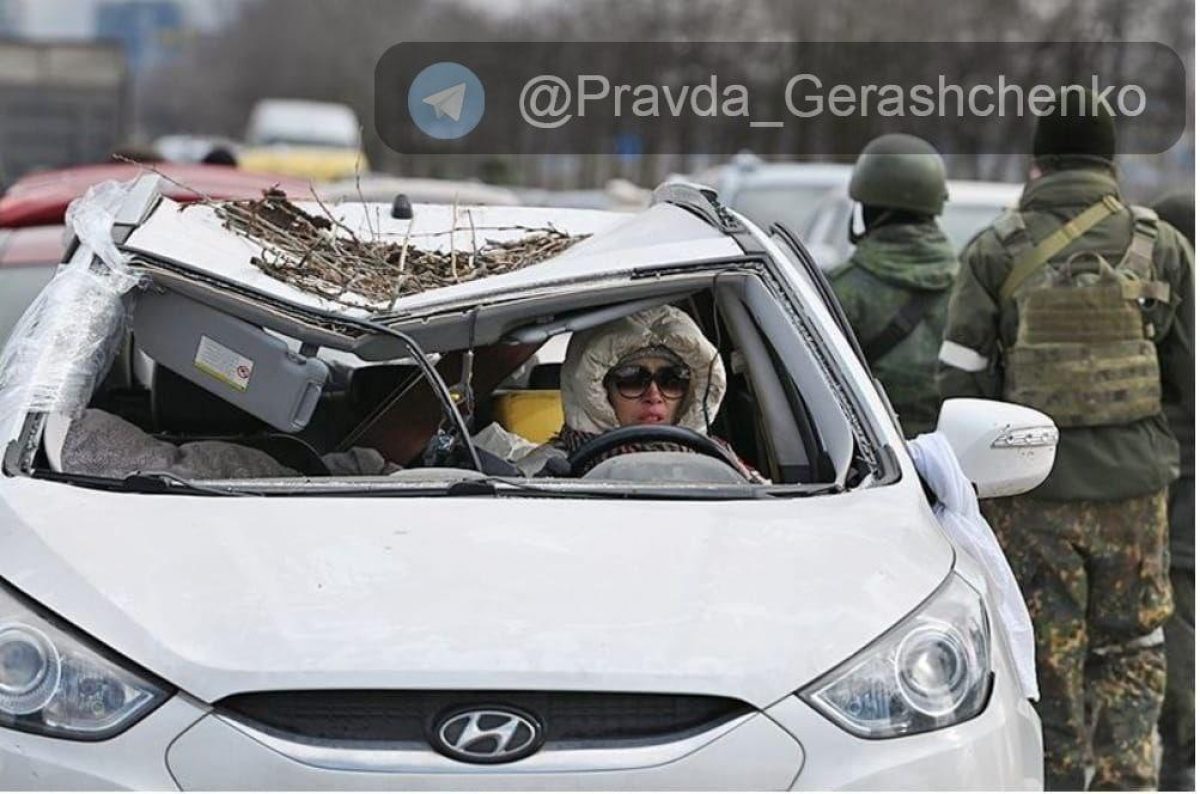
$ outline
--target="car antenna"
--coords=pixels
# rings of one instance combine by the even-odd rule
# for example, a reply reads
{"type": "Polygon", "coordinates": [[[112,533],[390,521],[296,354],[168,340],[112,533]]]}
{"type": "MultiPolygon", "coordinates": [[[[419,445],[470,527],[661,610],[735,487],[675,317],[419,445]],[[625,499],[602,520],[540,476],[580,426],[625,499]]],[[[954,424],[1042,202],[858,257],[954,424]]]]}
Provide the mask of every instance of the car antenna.
{"type": "Polygon", "coordinates": [[[400,220],[411,220],[414,216],[414,211],[409,197],[403,193],[398,193],[393,200],[391,212],[392,218],[400,220]]]}

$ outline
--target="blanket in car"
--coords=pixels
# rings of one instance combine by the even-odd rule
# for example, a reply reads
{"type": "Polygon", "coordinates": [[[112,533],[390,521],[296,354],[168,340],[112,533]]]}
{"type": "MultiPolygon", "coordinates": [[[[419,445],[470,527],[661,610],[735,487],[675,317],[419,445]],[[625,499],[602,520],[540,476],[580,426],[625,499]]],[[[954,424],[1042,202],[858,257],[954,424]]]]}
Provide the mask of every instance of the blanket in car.
{"type": "MultiPolygon", "coordinates": [[[[89,409],[72,422],[63,443],[62,454],[63,470],[68,473],[121,479],[136,472],[166,473],[186,479],[246,479],[280,477],[300,477],[300,473],[280,463],[264,451],[226,441],[195,441],[177,444],[155,438],[135,425],[115,415],[96,409],[89,409]]],[[[400,467],[389,463],[375,450],[355,448],[346,452],[325,454],[322,459],[332,475],[348,476],[389,474],[400,467]]]]}

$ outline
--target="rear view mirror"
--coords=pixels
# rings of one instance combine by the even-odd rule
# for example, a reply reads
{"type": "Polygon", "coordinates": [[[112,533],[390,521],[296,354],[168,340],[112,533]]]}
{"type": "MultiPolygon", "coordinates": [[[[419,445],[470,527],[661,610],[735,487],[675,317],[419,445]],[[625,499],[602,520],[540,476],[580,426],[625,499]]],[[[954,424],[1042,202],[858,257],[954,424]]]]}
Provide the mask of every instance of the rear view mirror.
{"type": "Polygon", "coordinates": [[[979,498],[992,498],[1022,494],[1040,485],[1050,473],[1054,462],[1059,433],[1052,419],[1039,411],[1019,405],[991,400],[957,398],[944,401],[939,416],[937,430],[947,438],[966,476],[976,487],[979,498]]]}

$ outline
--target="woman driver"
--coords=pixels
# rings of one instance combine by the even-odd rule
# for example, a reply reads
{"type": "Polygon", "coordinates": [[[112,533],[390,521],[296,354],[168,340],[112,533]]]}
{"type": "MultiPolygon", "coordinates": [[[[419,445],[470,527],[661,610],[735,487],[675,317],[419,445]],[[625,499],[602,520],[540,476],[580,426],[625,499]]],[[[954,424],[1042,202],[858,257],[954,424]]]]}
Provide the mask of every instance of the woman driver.
{"type": "MultiPolygon", "coordinates": [[[[684,427],[706,436],[726,391],[726,372],[716,349],[688,315],[675,307],[664,306],[645,310],[572,335],[560,376],[565,425],[549,443],[569,456],[589,440],[608,430],[638,424],[670,424],[684,427]]],[[[592,461],[592,466],[604,459],[629,452],[682,451],[688,448],[670,442],[639,442],[612,450],[592,461]]],[[[730,457],[748,479],[761,483],[761,477],[739,461],[731,451],[730,457]]],[[[713,439],[727,448],[725,441],[713,439]]]]}

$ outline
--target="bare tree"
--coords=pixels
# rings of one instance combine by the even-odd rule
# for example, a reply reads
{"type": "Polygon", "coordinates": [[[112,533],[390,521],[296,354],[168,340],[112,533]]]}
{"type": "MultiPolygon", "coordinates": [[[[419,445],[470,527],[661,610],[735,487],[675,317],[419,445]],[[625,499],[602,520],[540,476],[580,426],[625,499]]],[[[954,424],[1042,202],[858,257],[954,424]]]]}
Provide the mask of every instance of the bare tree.
{"type": "MultiPolygon", "coordinates": [[[[617,121],[578,140],[574,148],[591,156],[419,156],[399,154],[386,147],[374,131],[374,68],[386,49],[403,41],[590,41],[629,40],[665,42],[659,51],[613,48],[608,58],[669,83],[698,77],[688,60],[688,42],[1043,42],[1024,64],[1014,64],[1015,78],[1081,72],[1116,51],[1117,62],[1103,64],[1112,74],[1134,76],[1147,85],[1159,79],[1141,64],[1122,62],[1119,51],[1086,42],[1161,41],[1181,55],[1190,79],[1194,68],[1194,7],[1186,0],[1146,0],[1135,5],[1122,0],[868,0],[847,3],[810,0],[538,0],[488,10],[477,0],[256,0],[242,5],[240,15],[224,29],[194,41],[176,62],[150,75],[139,88],[141,127],[153,134],[182,131],[240,136],[253,103],[265,96],[341,101],[355,108],[364,123],[364,145],[375,168],[403,173],[450,177],[480,176],[562,186],[597,185],[618,174],[652,185],[672,170],[684,170],[698,162],[685,154],[738,150],[744,126],[662,125],[639,132],[644,148],[679,154],[617,157],[614,143],[625,129],[617,121]],[[1084,42],[1072,48],[1050,46],[1053,42],[1084,42]]],[[[814,143],[844,141],[853,121],[823,119],[798,131],[781,132],[764,156],[792,157],[814,143]]],[[[935,142],[953,151],[998,151],[996,136],[1013,134],[1009,127],[967,131],[965,125],[946,124],[935,142]]],[[[965,155],[951,158],[951,171],[960,176],[1018,176],[1024,157],[965,155]]],[[[971,47],[948,46],[919,51],[922,64],[893,64],[897,74],[941,58],[948,72],[972,75],[971,47]]],[[[1185,111],[1190,131],[1194,111],[1189,102],[1185,111]]]]}

